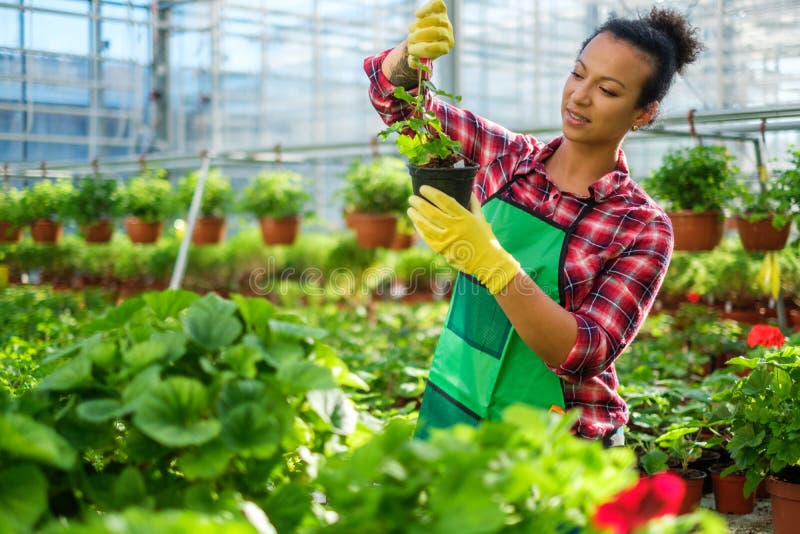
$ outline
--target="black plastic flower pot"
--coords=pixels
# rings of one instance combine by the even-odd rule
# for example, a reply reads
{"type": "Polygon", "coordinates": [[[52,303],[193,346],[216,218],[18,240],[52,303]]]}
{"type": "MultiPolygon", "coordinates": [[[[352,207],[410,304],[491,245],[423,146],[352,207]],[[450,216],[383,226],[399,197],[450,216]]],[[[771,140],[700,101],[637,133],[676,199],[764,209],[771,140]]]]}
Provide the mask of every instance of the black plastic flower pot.
{"type": "Polygon", "coordinates": [[[412,180],[412,188],[415,195],[420,195],[419,190],[422,185],[429,185],[445,193],[455,199],[463,206],[468,209],[473,185],[479,166],[475,165],[453,168],[424,167],[409,165],[409,170],[412,180]]]}

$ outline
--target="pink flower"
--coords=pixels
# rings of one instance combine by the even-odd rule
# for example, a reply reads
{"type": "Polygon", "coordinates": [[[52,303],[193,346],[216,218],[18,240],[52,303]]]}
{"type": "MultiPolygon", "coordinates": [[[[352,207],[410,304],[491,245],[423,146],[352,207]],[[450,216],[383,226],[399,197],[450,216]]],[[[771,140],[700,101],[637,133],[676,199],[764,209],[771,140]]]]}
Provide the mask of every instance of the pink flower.
{"type": "Polygon", "coordinates": [[[646,477],[640,477],[636,485],[620,492],[612,500],[601,505],[596,510],[593,518],[595,525],[601,528],[607,528],[614,534],[630,534],[636,529],[653,519],[667,515],[674,515],[678,514],[685,491],[684,482],[679,476],[671,472],[665,472],[646,477]]]}
{"type": "Polygon", "coordinates": [[[786,339],[784,335],[778,327],[767,325],[754,325],[748,334],[747,341],[749,348],[755,348],[756,346],[767,347],[780,347],[785,343],[786,339]]]}
{"type": "Polygon", "coordinates": [[[691,291],[687,293],[687,300],[691,303],[699,303],[701,299],[701,295],[698,293],[691,291]]]}

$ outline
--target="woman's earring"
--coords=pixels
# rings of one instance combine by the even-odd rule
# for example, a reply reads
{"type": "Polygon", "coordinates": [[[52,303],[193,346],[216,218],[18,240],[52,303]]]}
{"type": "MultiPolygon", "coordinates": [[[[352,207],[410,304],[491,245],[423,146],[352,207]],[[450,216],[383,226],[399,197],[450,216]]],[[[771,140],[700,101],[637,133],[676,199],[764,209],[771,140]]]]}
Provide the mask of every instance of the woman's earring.
{"type": "Polygon", "coordinates": [[[638,130],[639,128],[640,127],[636,124],[633,124],[631,128],[634,132],[638,130]]]}

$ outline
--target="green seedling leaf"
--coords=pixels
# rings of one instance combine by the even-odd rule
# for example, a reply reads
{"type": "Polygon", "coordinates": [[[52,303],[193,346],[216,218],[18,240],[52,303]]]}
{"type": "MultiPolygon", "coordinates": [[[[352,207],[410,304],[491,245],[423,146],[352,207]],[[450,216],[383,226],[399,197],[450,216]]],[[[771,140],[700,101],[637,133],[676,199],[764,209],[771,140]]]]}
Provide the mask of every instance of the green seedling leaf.
{"type": "Polygon", "coordinates": [[[127,412],[119,401],[115,399],[93,399],[79,404],[76,409],[77,416],[85,420],[94,423],[100,423],[114,419],[123,415],[127,412]]]}
{"type": "Polygon", "coordinates": [[[160,382],[161,366],[154,365],[145,369],[135,376],[122,392],[122,404],[126,410],[133,410],[137,408],[140,401],[151,393],[160,382]]]}
{"type": "Polygon", "coordinates": [[[79,354],[79,356],[57,368],[43,379],[38,388],[42,390],[59,391],[67,391],[78,388],[92,381],[91,373],[92,365],[88,357],[79,354]]]}
{"type": "Polygon", "coordinates": [[[112,491],[114,507],[121,510],[128,507],[145,503],[148,499],[147,489],[143,478],[140,472],[134,466],[127,466],[114,482],[112,491]]]}
{"type": "Polygon", "coordinates": [[[357,412],[351,400],[340,389],[310,390],[306,395],[307,400],[312,408],[323,420],[331,425],[335,433],[342,435],[348,435],[354,432],[357,424],[358,416],[357,412]]]}
{"type": "Polygon", "coordinates": [[[282,426],[278,418],[274,415],[265,411],[263,406],[255,403],[248,403],[238,405],[227,412],[222,418],[222,438],[226,446],[232,450],[249,453],[258,458],[267,458],[273,455],[277,450],[283,437],[282,426]]]}
{"type": "Polygon", "coordinates": [[[77,454],[67,441],[58,433],[50,427],[35,421],[27,416],[15,413],[10,413],[0,417],[0,450],[5,451],[12,457],[31,460],[65,470],[71,469],[76,462],[77,454]]]}
{"type": "Polygon", "coordinates": [[[140,369],[148,366],[153,363],[159,362],[165,359],[168,352],[168,347],[158,341],[148,340],[131,346],[128,350],[123,353],[122,358],[125,363],[133,369],[140,369]]]}
{"type": "Polygon", "coordinates": [[[296,390],[303,391],[308,391],[318,389],[327,389],[334,388],[336,385],[330,371],[311,362],[305,361],[299,361],[290,363],[279,368],[277,375],[278,379],[296,390]]]}
{"type": "Polygon", "coordinates": [[[181,312],[188,307],[199,298],[197,294],[189,291],[181,290],[166,290],[158,292],[148,292],[141,295],[142,299],[150,308],[156,317],[162,321],[170,317],[177,318],[181,312]]]}
{"type": "Polygon", "coordinates": [[[272,319],[269,322],[271,328],[274,333],[300,340],[308,338],[317,339],[322,339],[329,335],[327,331],[322,329],[280,320],[272,319]]]}
{"type": "Polygon", "coordinates": [[[179,331],[166,331],[164,332],[157,332],[153,333],[150,339],[153,342],[161,344],[166,348],[166,359],[171,362],[175,362],[185,355],[188,341],[188,339],[184,333],[179,331]]]}
{"type": "Polygon", "coordinates": [[[16,465],[0,471],[0,526],[4,523],[27,533],[47,509],[47,480],[38,468],[32,465],[16,465]]]}
{"type": "Polygon", "coordinates": [[[117,306],[109,309],[104,315],[88,324],[86,328],[88,332],[92,333],[96,332],[114,330],[125,326],[136,314],[140,310],[145,306],[145,301],[140,297],[136,297],[127,299],[117,306]]]}
{"type": "Polygon", "coordinates": [[[232,343],[242,334],[243,328],[242,324],[234,315],[238,306],[233,302],[224,300],[212,292],[196,300],[189,308],[182,320],[185,330],[190,339],[208,351],[216,351],[232,343]]]}
{"type": "Polygon", "coordinates": [[[248,298],[234,293],[231,298],[236,304],[244,321],[246,331],[257,336],[262,342],[268,345],[271,339],[269,322],[273,315],[275,310],[274,305],[267,300],[262,298],[248,298]]]}
{"type": "Polygon", "coordinates": [[[205,443],[218,435],[221,427],[219,421],[205,417],[208,404],[207,396],[204,385],[196,380],[183,377],[170,377],[157,385],[152,392],[139,401],[139,407],[133,418],[134,424],[145,434],[152,439],[169,447],[180,447],[205,443]]]}
{"type": "Polygon", "coordinates": [[[255,378],[257,371],[257,364],[264,360],[263,351],[258,347],[250,345],[240,344],[225,348],[221,355],[221,361],[228,366],[239,375],[246,378],[255,378]]]}
{"type": "Polygon", "coordinates": [[[367,383],[357,375],[352,373],[344,361],[336,355],[332,348],[321,343],[316,345],[315,349],[311,356],[314,362],[330,370],[337,384],[341,386],[346,386],[365,391],[369,391],[369,387],[367,383]]]}
{"type": "Polygon", "coordinates": [[[188,480],[192,481],[204,479],[212,480],[221,476],[225,471],[229,462],[233,456],[233,452],[225,446],[220,439],[216,439],[195,449],[190,450],[178,460],[178,466],[188,480]]]}

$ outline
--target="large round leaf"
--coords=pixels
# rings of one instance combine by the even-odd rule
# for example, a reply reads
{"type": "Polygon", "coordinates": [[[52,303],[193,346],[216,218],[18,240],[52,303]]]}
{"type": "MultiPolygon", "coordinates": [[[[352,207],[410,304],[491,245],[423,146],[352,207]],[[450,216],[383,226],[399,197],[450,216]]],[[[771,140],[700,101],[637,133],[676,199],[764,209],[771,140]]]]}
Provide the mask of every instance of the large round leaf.
{"type": "Polygon", "coordinates": [[[182,320],[186,332],[193,341],[209,351],[215,351],[231,344],[240,336],[243,330],[242,323],[233,315],[237,310],[237,305],[233,302],[224,300],[212,292],[191,304],[182,320]]]}
{"type": "Polygon", "coordinates": [[[16,527],[21,531],[27,531],[32,527],[47,508],[47,481],[39,469],[31,465],[17,465],[0,472],[0,525],[4,524],[16,527]]]}
{"type": "Polygon", "coordinates": [[[170,447],[178,447],[202,444],[214,438],[220,431],[220,422],[214,419],[205,419],[208,402],[205,387],[199,381],[183,377],[171,377],[153,388],[150,395],[143,398],[133,418],[134,424],[146,435],[157,442],[170,447]]]}
{"type": "Polygon", "coordinates": [[[22,414],[9,413],[0,417],[0,451],[7,451],[12,457],[28,459],[67,470],[72,468],[77,458],[76,452],[63,437],[51,428],[32,419],[22,414]]]}
{"type": "Polygon", "coordinates": [[[279,419],[273,414],[264,411],[263,407],[253,403],[247,403],[238,406],[228,412],[222,419],[223,429],[222,437],[226,445],[233,450],[250,453],[259,458],[266,458],[274,454],[283,438],[283,430],[279,419]]]}
{"type": "Polygon", "coordinates": [[[125,414],[128,410],[124,409],[118,400],[109,398],[103,399],[94,399],[82,402],[76,408],[76,412],[79,417],[87,421],[94,423],[101,423],[115,418],[125,414]]]}
{"type": "Polygon", "coordinates": [[[86,355],[81,355],[57,368],[43,379],[38,386],[38,389],[58,391],[68,391],[79,387],[91,381],[91,375],[92,365],[90,360],[86,355]]]}

